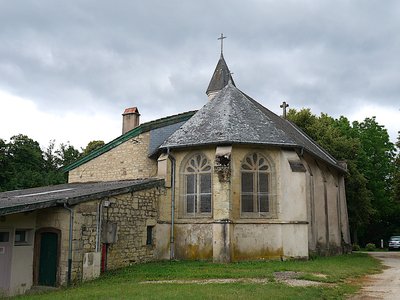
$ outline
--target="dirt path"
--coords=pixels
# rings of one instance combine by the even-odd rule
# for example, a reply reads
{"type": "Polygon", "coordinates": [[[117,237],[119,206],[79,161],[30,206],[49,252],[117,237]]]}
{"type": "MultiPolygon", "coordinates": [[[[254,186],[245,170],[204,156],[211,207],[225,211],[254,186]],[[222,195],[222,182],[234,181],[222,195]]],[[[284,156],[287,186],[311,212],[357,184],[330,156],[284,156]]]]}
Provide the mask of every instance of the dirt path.
{"type": "Polygon", "coordinates": [[[352,300],[357,300],[361,299],[365,300],[380,299],[400,299],[400,252],[370,252],[369,254],[374,257],[381,260],[385,266],[387,266],[383,273],[367,276],[365,283],[360,292],[360,293],[355,296],[350,298],[352,300]]]}

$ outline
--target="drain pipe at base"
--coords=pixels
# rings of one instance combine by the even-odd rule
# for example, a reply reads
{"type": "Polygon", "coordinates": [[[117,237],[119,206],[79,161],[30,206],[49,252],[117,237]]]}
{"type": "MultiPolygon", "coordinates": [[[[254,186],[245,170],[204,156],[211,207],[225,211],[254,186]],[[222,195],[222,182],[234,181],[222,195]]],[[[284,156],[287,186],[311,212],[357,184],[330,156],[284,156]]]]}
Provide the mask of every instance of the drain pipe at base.
{"type": "Polygon", "coordinates": [[[170,260],[171,260],[175,259],[174,248],[175,250],[174,243],[174,222],[175,202],[175,173],[176,161],[174,157],[170,154],[170,150],[168,147],[167,152],[168,158],[170,159],[171,163],[171,219],[170,240],[170,260]]]}

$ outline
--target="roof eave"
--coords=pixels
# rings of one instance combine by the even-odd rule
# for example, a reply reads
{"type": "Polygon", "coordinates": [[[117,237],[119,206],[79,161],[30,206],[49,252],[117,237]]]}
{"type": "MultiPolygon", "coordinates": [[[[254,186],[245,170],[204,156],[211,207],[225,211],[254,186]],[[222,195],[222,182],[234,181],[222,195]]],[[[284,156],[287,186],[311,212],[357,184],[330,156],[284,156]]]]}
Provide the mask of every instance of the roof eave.
{"type": "Polygon", "coordinates": [[[148,181],[138,184],[134,184],[130,186],[126,187],[112,189],[105,191],[91,193],[74,197],[61,197],[49,200],[32,203],[25,204],[21,204],[5,207],[0,208],[0,215],[7,215],[17,213],[29,212],[35,210],[42,209],[59,206],[65,203],[69,205],[75,205],[84,202],[93,200],[97,200],[105,197],[109,197],[126,193],[130,193],[154,187],[161,187],[166,185],[164,179],[152,179],[148,181]]]}
{"type": "Polygon", "coordinates": [[[300,145],[296,144],[280,143],[255,143],[231,141],[218,141],[220,142],[200,143],[191,143],[176,145],[178,144],[172,145],[166,145],[159,148],[160,150],[175,149],[180,149],[190,147],[202,147],[206,146],[225,145],[244,145],[263,146],[267,146],[283,148],[287,148],[298,149],[306,152],[331,166],[337,170],[344,173],[348,173],[347,169],[340,166],[336,161],[334,162],[329,161],[323,158],[309,150],[300,145]]]}

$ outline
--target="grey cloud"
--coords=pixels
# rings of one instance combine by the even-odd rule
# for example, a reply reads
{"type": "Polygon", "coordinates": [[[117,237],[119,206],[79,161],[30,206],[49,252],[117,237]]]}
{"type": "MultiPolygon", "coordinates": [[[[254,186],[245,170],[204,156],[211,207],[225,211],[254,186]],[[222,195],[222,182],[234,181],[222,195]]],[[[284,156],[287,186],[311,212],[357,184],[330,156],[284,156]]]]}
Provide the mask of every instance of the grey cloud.
{"type": "Polygon", "coordinates": [[[361,105],[378,101],[384,105],[399,106],[400,87],[398,83],[400,64],[397,57],[400,52],[400,38],[398,34],[400,5],[397,1],[273,1],[116,1],[16,1],[0,1],[0,88],[34,100],[42,111],[103,110],[118,114],[125,106],[138,105],[144,118],[155,118],[182,111],[200,108],[206,100],[204,93],[219,56],[218,36],[222,31],[229,37],[225,42],[225,57],[239,88],[266,105],[276,105],[283,100],[290,101],[292,107],[315,107],[330,114],[345,114],[351,110],[351,103],[357,101],[361,105]]]}

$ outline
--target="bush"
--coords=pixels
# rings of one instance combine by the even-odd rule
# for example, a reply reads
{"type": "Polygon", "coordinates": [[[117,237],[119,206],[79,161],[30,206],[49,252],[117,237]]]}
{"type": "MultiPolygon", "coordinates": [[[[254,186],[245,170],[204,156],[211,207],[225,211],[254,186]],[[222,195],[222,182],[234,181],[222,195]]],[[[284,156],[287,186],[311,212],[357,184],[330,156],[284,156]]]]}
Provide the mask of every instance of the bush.
{"type": "Polygon", "coordinates": [[[370,243],[366,244],[366,250],[369,251],[373,251],[377,248],[376,247],[374,243],[370,243]]]}
{"type": "Polygon", "coordinates": [[[361,249],[361,247],[357,244],[352,244],[352,251],[360,251],[361,249]]]}

